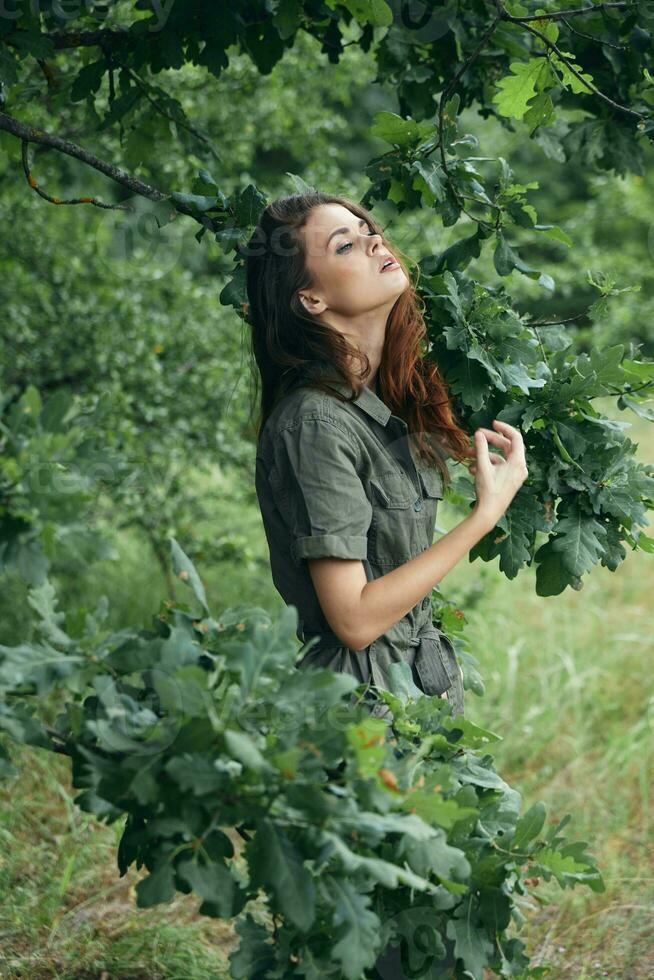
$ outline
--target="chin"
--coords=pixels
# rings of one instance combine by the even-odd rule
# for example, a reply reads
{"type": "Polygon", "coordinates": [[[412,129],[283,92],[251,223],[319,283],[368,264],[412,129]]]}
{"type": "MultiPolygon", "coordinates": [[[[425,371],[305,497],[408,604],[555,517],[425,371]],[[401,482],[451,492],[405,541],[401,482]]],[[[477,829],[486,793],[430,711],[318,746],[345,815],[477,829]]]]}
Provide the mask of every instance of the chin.
{"type": "Polygon", "coordinates": [[[410,282],[406,275],[402,271],[402,284],[395,289],[394,293],[397,299],[410,287],[410,282]]]}

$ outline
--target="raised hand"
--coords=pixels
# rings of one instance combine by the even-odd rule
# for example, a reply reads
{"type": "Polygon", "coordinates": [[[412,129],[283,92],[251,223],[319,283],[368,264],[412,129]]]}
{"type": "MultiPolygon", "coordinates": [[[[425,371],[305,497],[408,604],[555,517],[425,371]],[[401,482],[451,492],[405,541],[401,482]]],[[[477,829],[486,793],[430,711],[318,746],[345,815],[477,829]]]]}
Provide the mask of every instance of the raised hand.
{"type": "Polygon", "coordinates": [[[475,430],[474,441],[476,461],[469,466],[469,471],[475,475],[475,487],[477,499],[476,509],[483,514],[493,526],[507,509],[513,498],[528,475],[523,438],[519,430],[505,422],[495,419],[493,423],[495,430],[482,427],[475,430]],[[501,453],[489,453],[489,442],[497,447],[501,453]]]}

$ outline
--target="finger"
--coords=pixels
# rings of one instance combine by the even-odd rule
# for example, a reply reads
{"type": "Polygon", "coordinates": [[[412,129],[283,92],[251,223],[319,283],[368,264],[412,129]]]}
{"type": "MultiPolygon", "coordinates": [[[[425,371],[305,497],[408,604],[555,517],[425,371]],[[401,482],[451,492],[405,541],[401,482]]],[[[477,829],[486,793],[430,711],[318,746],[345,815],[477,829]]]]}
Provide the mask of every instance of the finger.
{"type": "Polygon", "coordinates": [[[518,429],[498,419],[494,419],[493,424],[498,426],[501,430],[511,442],[511,448],[507,456],[513,460],[519,460],[525,463],[525,449],[522,434],[518,429]]]}
{"type": "MultiPolygon", "coordinates": [[[[489,460],[491,464],[496,466],[507,465],[507,460],[503,457],[498,454],[494,453],[489,453],[489,460]]],[[[473,463],[468,466],[469,472],[474,475],[477,471],[477,465],[473,463]]]]}
{"type": "Polygon", "coordinates": [[[503,434],[513,443],[517,440],[522,440],[522,434],[520,430],[502,420],[494,419],[492,424],[498,427],[499,431],[503,434]]]}
{"type": "Polygon", "coordinates": [[[481,429],[476,429],[474,435],[474,440],[476,452],[476,465],[482,473],[490,474],[491,464],[490,460],[488,446],[484,433],[481,429]]]}
{"type": "Polygon", "coordinates": [[[495,445],[500,446],[506,445],[507,449],[511,445],[511,441],[506,435],[484,427],[481,427],[481,431],[483,431],[487,439],[495,444],[495,445]]]}

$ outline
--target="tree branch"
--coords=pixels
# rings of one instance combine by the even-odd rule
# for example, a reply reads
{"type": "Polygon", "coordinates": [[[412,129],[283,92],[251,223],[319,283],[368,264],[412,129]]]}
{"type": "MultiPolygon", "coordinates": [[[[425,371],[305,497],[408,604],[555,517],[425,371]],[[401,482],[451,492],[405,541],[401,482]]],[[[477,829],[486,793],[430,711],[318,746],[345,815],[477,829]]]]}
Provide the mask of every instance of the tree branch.
{"type": "Polygon", "coordinates": [[[570,25],[566,19],[563,21],[568,29],[577,36],[611,47],[618,50],[628,50],[628,46],[614,43],[614,42],[604,39],[595,35],[591,35],[585,32],[580,31],[571,24],[570,25]]]}
{"type": "Polygon", "coordinates": [[[96,30],[44,33],[43,36],[50,40],[56,50],[90,46],[111,46],[112,42],[120,43],[132,39],[137,40],[157,36],[156,32],[141,33],[137,35],[127,29],[100,29],[96,30]]]}
{"type": "MultiPolygon", "coordinates": [[[[55,135],[21,122],[8,114],[0,111],[0,128],[26,143],[33,143],[57,150],[86,164],[137,195],[156,202],[163,202],[170,199],[170,195],[136,178],[120,168],[101,160],[82,147],[55,135]]],[[[207,216],[200,216],[190,207],[180,202],[171,202],[172,209],[185,214],[212,231],[214,223],[207,216]]],[[[54,203],[68,203],[50,197],[40,190],[27,169],[28,181],[33,188],[43,196],[54,203]]],[[[80,199],[80,203],[94,203],[94,198],[80,199]]],[[[23,154],[24,163],[26,150],[24,145],[23,154]]],[[[122,208],[132,210],[127,204],[122,208]]]]}
{"type": "Polygon", "coordinates": [[[645,117],[640,113],[627,107],[621,105],[599,90],[592,82],[588,82],[576,69],[573,64],[560,50],[555,43],[549,40],[544,34],[528,24],[524,24],[525,29],[539,38],[548,48],[554,52],[557,56],[568,68],[587,88],[601,99],[614,108],[633,116],[636,116],[641,122],[645,122],[645,117]]]}
{"type": "Polygon", "coordinates": [[[158,100],[151,95],[150,90],[153,86],[140,77],[136,71],[129,66],[119,62],[119,66],[130,74],[155,110],[162,116],[185,129],[198,140],[205,144],[216,160],[221,161],[221,157],[210,141],[208,137],[194,127],[188,120],[178,118],[161,105],[158,100]]]}
{"type": "Polygon", "coordinates": [[[24,141],[38,144],[57,150],[82,162],[91,167],[130,190],[134,193],[156,201],[165,201],[169,196],[157,189],[133,177],[125,171],[96,157],[84,148],[55,135],[21,122],[8,114],[0,112],[0,129],[24,141]]]}
{"type": "Polygon", "coordinates": [[[57,205],[71,205],[85,203],[89,203],[98,207],[106,209],[115,209],[133,211],[132,207],[126,204],[111,204],[102,202],[93,197],[84,197],[69,199],[61,199],[50,195],[42,190],[30,171],[28,156],[28,141],[24,139],[20,142],[22,151],[21,155],[23,168],[27,182],[32,189],[41,197],[51,203],[57,205]]]}
{"type": "MultiPolygon", "coordinates": [[[[456,197],[460,197],[454,186],[448,169],[443,141],[443,115],[445,102],[455,87],[459,79],[475,60],[494,32],[502,17],[498,14],[484,33],[472,53],[462,64],[442,91],[438,107],[438,119],[439,147],[442,166],[450,187],[456,197]]],[[[463,212],[472,220],[483,225],[488,223],[476,218],[462,207],[463,212]]]]}
{"type": "Polygon", "coordinates": [[[527,325],[531,327],[536,327],[553,325],[557,325],[577,320],[587,315],[587,311],[584,311],[577,314],[564,318],[560,318],[552,320],[528,321],[527,325]]]}
{"type": "Polygon", "coordinates": [[[628,2],[605,2],[586,7],[577,8],[548,13],[539,14],[524,16],[515,16],[506,11],[499,0],[494,0],[497,9],[501,19],[512,22],[525,24],[535,20],[556,20],[587,15],[606,9],[612,8],[625,9],[632,8],[635,4],[628,2]]]}

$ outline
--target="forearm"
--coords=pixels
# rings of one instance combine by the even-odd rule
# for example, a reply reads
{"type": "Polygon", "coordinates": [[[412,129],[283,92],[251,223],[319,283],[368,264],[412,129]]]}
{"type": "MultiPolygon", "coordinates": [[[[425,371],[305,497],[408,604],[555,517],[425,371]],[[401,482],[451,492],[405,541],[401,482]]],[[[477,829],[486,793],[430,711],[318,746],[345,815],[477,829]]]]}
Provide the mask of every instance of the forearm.
{"type": "Polygon", "coordinates": [[[362,590],[355,614],[357,643],[354,649],[362,650],[395,624],[423,599],[493,526],[485,516],[476,508],[457,525],[419,555],[380,577],[366,583],[362,590]]]}

